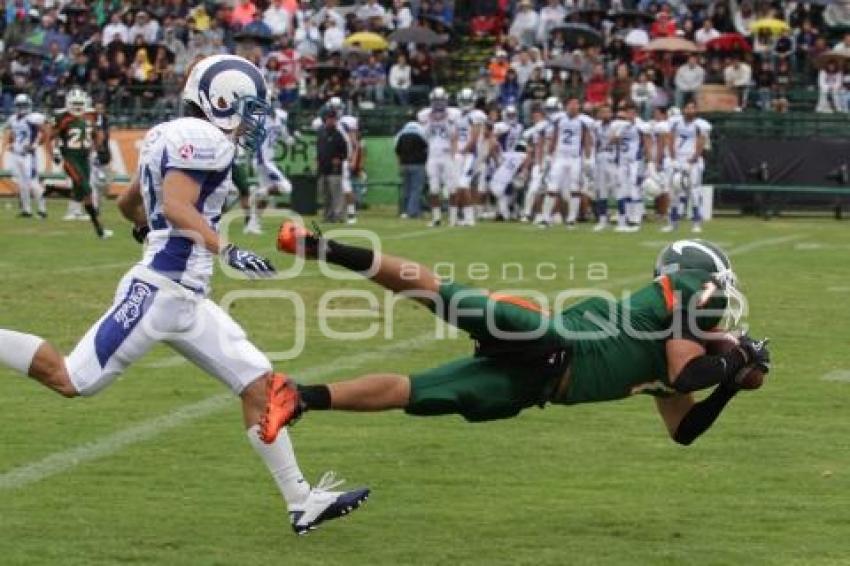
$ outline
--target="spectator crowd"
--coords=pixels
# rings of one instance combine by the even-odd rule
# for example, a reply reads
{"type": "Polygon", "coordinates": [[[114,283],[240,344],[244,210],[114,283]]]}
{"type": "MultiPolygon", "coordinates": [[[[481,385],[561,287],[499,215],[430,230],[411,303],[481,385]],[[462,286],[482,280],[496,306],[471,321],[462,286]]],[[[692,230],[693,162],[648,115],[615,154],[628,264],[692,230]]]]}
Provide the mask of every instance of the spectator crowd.
{"type": "Polygon", "coordinates": [[[483,43],[496,43],[487,61],[459,61],[473,66],[468,77],[480,98],[503,107],[514,103],[527,118],[531,107],[550,97],[578,96],[590,110],[605,102],[632,101],[647,118],[655,107],[684,104],[708,85],[723,85],[736,96],[736,108],[784,112],[790,110],[798,92],[811,92],[810,107],[822,112],[847,112],[850,87],[850,34],[838,39],[832,30],[850,22],[842,3],[720,0],[708,1],[680,0],[489,0],[456,3],[452,0],[144,0],[6,0],[0,24],[0,109],[8,114],[14,95],[25,91],[41,106],[58,105],[69,88],[83,85],[94,98],[116,108],[153,111],[172,110],[186,70],[197,58],[226,51],[241,54],[261,67],[281,104],[314,108],[335,95],[362,107],[384,104],[422,105],[433,86],[451,81],[458,54],[464,52],[469,35],[487,38],[483,43]],[[441,41],[392,42],[393,31],[427,27],[441,41]]]}

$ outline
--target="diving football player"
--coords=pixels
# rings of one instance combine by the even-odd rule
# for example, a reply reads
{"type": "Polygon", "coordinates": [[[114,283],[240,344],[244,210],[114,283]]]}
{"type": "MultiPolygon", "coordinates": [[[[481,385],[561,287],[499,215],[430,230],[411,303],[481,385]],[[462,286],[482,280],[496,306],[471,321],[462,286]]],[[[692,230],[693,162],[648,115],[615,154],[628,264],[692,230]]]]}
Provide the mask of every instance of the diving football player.
{"type": "Polygon", "coordinates": [[[595,296],[551,315],[525,299],[480,291],[453,283],[443,283],[423,265],[323,238],[287,222],[279,234],[278,247],[285,252],[320,258],[366,276],[387,289],[418,300],[443,319],[468,333],[476,341],[475,354],[415,374],[379,373],[326,385],[299,386],[284,376],[274,376],[260,433],[265,441],[274,441],[277,430],[309,410],[377,411],[395,409],[422,416],[459,414],[469,421],[486,421],[512,417],[528,407],[550,403],[567,405],[621,399],[637,394],[655,395],[657,409],[674,441],[688,445],[707,430],[742,386],[751,367],[767,373],[771,359],[765,342],[743,335],[737,345],[721,355],[708,355],[704,341],[723,319],[737,320],[744,305],[729,258],[718,246],[702,240],[682,240],[666,246],[657,259],[654,281],[618,302],[595,296]],[[694,392],[714,388],[702,401],[695,401],[694,392]]]}

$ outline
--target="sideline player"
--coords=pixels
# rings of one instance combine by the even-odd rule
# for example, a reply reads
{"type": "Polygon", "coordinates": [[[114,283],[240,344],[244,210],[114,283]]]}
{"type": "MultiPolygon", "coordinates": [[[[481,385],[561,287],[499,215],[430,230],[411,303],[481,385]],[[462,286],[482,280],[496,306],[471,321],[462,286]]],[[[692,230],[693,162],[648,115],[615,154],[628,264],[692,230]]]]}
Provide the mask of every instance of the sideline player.
{"type": "Polygon", "coordinates": [[[620,186],[620,175],[617,162],[618,152],[618,145],[614,139],[613,122],[613,112],[610,104],[604,103],[598,109],[598,119],[595,125],[594,139],[596,148],[595,155],[596,161],[594,171],[595,207],[597,223],[593,230],[597,232],[607,229],[609,221],[608,212],[609,199],[616,194],[620,186]]]}
{"type": "Polygon", "coordinates": [[[550,403],[567,405],[623,399],[636,394],[651,394],[670,435],[676,442],[688,445],[709,428],[742,386],[750,367],[768,373],[771,357],[765,342],[742,335],[734,347],[718,355],[707,354],[706,339],[717,339],[713,331],[725,320],[734,325],[740,320],[744,305],[729,258],[718,246],[703,240],[681,240],[668,245],[660,253],[654,267],[655,280],[619,301],[604,296],[590,297],[557,313],[548,313],[526,299],[474,289],[455,283],[444,283],[426,267],[410,260],[384,255],[317,236],[291,223],[283,224],[278,240],[280,251],[321,259],[365,276],[386,289],[421,302],[441,318],[468,333],[475,342],[475,355],[411,375],[381,373],[326,385],[298,386],[284,376],[275,376],[276,388],[270,389],[261,432],[265,441],[273,441],[278,428],[292,422],[305,410],[337,410],[370,411],[401,409],[412,415],[428,416],[458,414],[473,422],[510,418],[529,407],[550,403]],[[697,403],[693,392],[714,389],[707,397],[697,403]]]}
{"type": "Polygon", "coordinates": [[[512,195],[507,194],[508,186],[514,184],[514,195],[519,188],[519,173],[524,170],[528,163],[526,143],[523,138],[523,127],[519,120],[517,108],[509,104],[502,112],[502,120],[495,123],[493,129],[495,160],[498,164],[493,175],[490,185],[490,190],[496,200],[500,218],[505,221],[510,221],[512,217],[511,208],[512,195]]]}
{"type": "Polygon", "coordinates": [[[277,145],[281,143],[291,147],[296,142],[288,128],[288,113],[280,108],[271,108],[266,128],[266,136],[259,149],[255,152],[253,162],[259,185],[251,187],[249,201],[250,217],[244,229],[245,233],[262,234],[261,216],[268,203],[268,194],[290,194],[292,190],[292,185],[274,161],[277,145]]]}
{"type": "Polygon", "coordinates": [[[628,101],[617,114],[619,114],[612,127],[615,142],[617,146],[617,161],[619,176],[617,195],[618,209],[618,222],[615,232],[631,232],[640,230],[645,208],[643,200],[642,188],[638,181],[641,166],[644,158],[651,160],[653,154],[650,145],[650,130],[648,125],[637,117],[636,105],[628,101]]]}
{"type": "Polygon", "coordinates": [[[142,260],[128,271],[118,286],[112,307],[93,325],[67,358],[41,337],[0,329],[0,364],[27,375],[66,397],[91,396],[103,389],[159,342],[164,342],[218,380],[241,398],[247,437],[268,468],[288,505],[292,528],[300,535],[359,506],[370,493],[366,488],[346,492],[330,491],[340,483],[327,473],[312,490],[301,474],[287,433],[268,446],[258,438],[258,425],[264,409],[265,390],[273,373],[269,360],[249,341],[243,329],[223,310],[207,297],[216,257],[234,270],[253,277],[270,277],[275,270],[267,260],[224,241],[217,230],[229,188],[228,179],[237,143],[252,151],[261,143],[267,109],[266,84],[259,70],[245,59],[227,54],[204,58],[192,68],[182,94],[185,116],[156,126],[147,132],[140,153],[138,175],[118,202],[122,214],[134,223],[134,237],[147,241],[142,260]]]}
{"type": "Polygon", "coordinates": [[[674,194],[670,212],[670,224],[663,230],[669,232],[677,229],[679,219],[687,215],[686,201],[690,202],[692,217],[692,233],[702,233],[703,210],[702,193],[702,180],[704,168],[703,154],[710,137],[711,127],[710,123],[697,116],[697,107],[695,101],[690,101],[683,108],[681,117],[670,122],[669,150],[673,169],[671,183],[679,198],[674,194]]]}
{"type": "Polygon", "coordinates": [[[457,94],[457,101],[459,110],[456,122],[456,174],[455,205],[449,207],[449,225],[474,226],[476,213],[473,200],[472,189],[476,173],[481,170],[482,160],[486,160],[486,155],[482,155],[479,151],[482,144],[484,133],[484,126],[488,118],[483,112],[475,107],[475,94],[471,88],[464,88],[457,94]]]}
{"type": "Polygon", "coordinates": [[[588,117],[580,114],[580,104],[578,98],[569,98],[565,111],[552,120],[548,152],[551,157],[551,167],[549,172],[543,208],[544,226],[550,225],[552,221],[552,213],[558,201],[569,200],[568,218],[568,228],[574,227],[581,201],[580,186],[584,161],[591,157],[591,137],[588,117]]]}
{"type": "Polygon", "coordinates": [[[18,188],[19,201],[21,210],[19,216],[23,218],[33,218],[32,201],[35,200],[38,216],[44,220],[47,216],[47,212],[43,186],[39,183],[35,150],[42,142],[45,136],[45,115],[32,111],[32,101],[27,94],[21,93],[16,96],[14,100],[15,111],[9,118],[6,124],[7,134],[7,145],[10,149],[10,157],[12,173],[18,188]]]}
{"type": "Polygon", "coordinates": [[[53,127],[48,135],[46,145],[57,165],[61,163],[72,183],[72,198],[76,203],[81,203],[93,226],[96,234],[101,239],[111,238],[113,232],[103,227],[100,221],[99,212],[92,194],[91,179],[91,152],[93,141],[93,126],[86,114],[91,114],[93,109],[89,108],[89,96],[80,88],[73,88],[66,95],[66,106],[55,118],[53,127]]]}
{"type": "Polygon", "coordinates": [[[458,145],[457,127],[458,113],[457,109],[448,107],[449,100],[447,92],[441,87],[436,87],[430,94],[430,107],[421,110],[416,117],[424,127],[428,144],[428,155],[426,165],[431,205],[431,216],[430,227],[440,226],[442,217],[442,200],[449,200],[450,225],[457,222],[457,205],[455,191],[457,187],[457,171],[455,157],[458,145]]]}
{"type": "Polygon", "coordinates": [[[527,189],[524,196],[523,211],[521,218],[521,222],[528,222],[533,219],[537,220],[541,217],[539,213],[542,202],[540,191],[543,178],[544,146],[543,142],[547,125],[545,110],[539,106],[533,106],[531,111],[532,125],[523,133],[523,137],[531,163],[531,171],[527,189]]]}

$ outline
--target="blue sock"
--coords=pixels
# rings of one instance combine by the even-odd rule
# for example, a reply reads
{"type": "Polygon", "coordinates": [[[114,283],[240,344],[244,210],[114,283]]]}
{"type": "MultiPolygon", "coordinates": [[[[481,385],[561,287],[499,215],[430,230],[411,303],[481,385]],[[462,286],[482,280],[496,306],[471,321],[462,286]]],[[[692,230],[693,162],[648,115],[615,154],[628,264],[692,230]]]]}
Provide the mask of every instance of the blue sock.
{"type": "Polygon", "coordinates": [[[607,217],[608,205],[608,199],[598,199],[597,202],[596,210],[598,218],[601,219],[607,217]]]}
{"type": "Polygon", "coordinates": [[[692,209],[693,217],[693,221],[698,223],[702,220],[700,208],[697,206],[693,206],[692,209]]]}
{"type": "Polygon", "coordinates": [[[629,200],[629,199],[625,198],[621,198],[617,200],[618,214],[624,217],[626,214],[627,204],[629,200]]]}

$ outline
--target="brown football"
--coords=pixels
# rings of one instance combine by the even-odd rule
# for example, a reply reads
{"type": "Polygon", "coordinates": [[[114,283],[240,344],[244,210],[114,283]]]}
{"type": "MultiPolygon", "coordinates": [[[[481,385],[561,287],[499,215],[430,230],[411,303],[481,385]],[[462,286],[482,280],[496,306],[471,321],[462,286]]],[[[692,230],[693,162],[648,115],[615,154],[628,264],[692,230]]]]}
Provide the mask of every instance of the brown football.
{"type": "MultiPolygon", "coordinates": [[[[733,348],[737,346],[738,342],[737,338],[733,335],[728,333],[718,333],[705,340],[706,350],[709,355],[718,355],[725,354],[733,348]]],[[[740,381],[741,389],[752,390],[762,387],[766,376],[762,371],[756,368],[746,368],[741,371],[747,373],[740,381]]]]}

